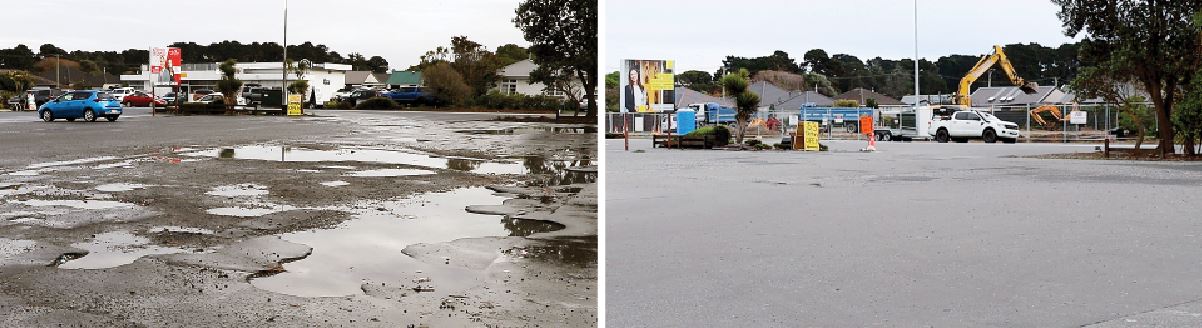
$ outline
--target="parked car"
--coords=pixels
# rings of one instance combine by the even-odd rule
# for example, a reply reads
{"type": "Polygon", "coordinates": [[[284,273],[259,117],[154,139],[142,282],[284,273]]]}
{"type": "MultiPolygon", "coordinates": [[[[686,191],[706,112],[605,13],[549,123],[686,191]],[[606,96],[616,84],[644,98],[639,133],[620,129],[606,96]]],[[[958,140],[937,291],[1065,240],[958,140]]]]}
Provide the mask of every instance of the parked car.
{"type": "Polygon", "coordinates": [[[382,95],[402,104],[431,104],[435,101],[420,87],[411,86],[409,87],[401,87],[397,89],[391,90],[382,95]]]}
{"type": "Polygon", "coordinates": [[[206,96],[215,94],[219,94],[219,93],[213,90],[209,89],[199,89],[193,91],[190,101],[197,101],[202,98],[206,96]]]}
{"type": "Polygon", "coordinates": [[[928,131],[938,143],[953,141],[960,143],[964,143],[971,139],[981,139],[987,143],[994,143],[1000,140],[1006,143],[1015,143],[1020,136],[1019,127],[1016,123],[1002,120],[986,112],[975,110],[960,110],[948,115],[942,115],[937,119],[931,121],[928,131]]]}
{"type": "Polygon", "coordinates": [[[125,96],[133,94],[141,91],[136,91],[131,87],[123,87],[121,88],[117,88],[110,91],[111,95],[119,102],[122,102],[125,96]]]}
{"type": "Polygon", "coordinates": [[[36,90],[32,91],[35,96],[35,105],[39,107],[47,102],[52,100],[58,97],[64,93],[64,91],[57,89],[44,89],[40,90],[36,90]]]}
{"type": "Polygon", "coordinates": [[[70,91],[38,107],[38,115],[44,122],[50,122],[60,118],[72,121],[81,118],[86,121],[94,121],[99,117],[103,116],[109,121],[116,121],[123,111],[120,103],[111,93],[95,90],[87,90],[83,91],[70,91]]]}
{"type": "Polygon", "coordinates": [[[122,105],[127,106],[149,107],[152,103],[156,106],[165,106],[167,102],[162,99],[140,91],[137,91],[132,94],[127,95],[120,101],[122,105]]]}
{"type": "Polygon", "coordinates": [[[190,103],[211,104],[224,104],[225,102],[224,96],[220,94],[210,94],[202,97],[195,101],[190,103]]]}
{"type": "Polygon", "coordinates": [[[170,92],[160,97],[160,99],[167,103],[171,103],[175,102],[176,98],[176,93],[174,92],[170,92]]]}

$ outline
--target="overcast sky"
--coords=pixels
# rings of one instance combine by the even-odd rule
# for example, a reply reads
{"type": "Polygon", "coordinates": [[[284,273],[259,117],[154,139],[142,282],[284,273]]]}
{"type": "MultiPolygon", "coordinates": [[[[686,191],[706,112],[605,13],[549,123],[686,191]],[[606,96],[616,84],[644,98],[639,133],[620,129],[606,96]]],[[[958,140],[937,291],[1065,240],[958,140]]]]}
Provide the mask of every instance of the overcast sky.
{"type": "MultiPolygon", "coordinates": [[[[806,51],[820,47],[830,54],[847,53],[864,60],[879,56],[888,59],[914,58],[914,2],[905,0],[748,0],[744,1],[634,0],[605,0],[606,51],[602,65],[606,72],[617,70],[621,59],[674,59],[679,72],[692,69],[714,72],[727,55],[753,57],[769,55],[776,50],[784,50],[799,62],[806,51]]],[[[919,56],[931,60],[947,54],[981,55],[990,51],[992,45],[1034,42],[1049,46],[1056,46],[1073,40],[1063,35],[1063,29],[1056,15],[1058,8],[1049,0],[918,0],[919,56]]]]}
{"type": "MultiPolygon", "coordinates": [[[[176,41],[193,41],[203,45],[228,39],[243,42],[281,42],[284,0],[214,0],[192,1],[136,0],[38,0],[7,4],[4,13],[4,32],[0,33],[0,48],[10,48],[18,44],[26,44],[36,52],[39,45],[50,43],[67,50],[102,50],[147,49],[152,46],[165,46],[176,41]]],[[[316,44],[324,44],[343,55],[353,52],[384,57],[393,69],[404,69],[418,63],[420,55],[440,45],[449,45],[452,36],[463,35],[493,50],[503,44],[529,45],[511,21],[519,0],[449,0],[427,1],[353,0],[326,1],[317,0],[289,0],[288,42],[294,44],[310,41],[316,44]]]]}

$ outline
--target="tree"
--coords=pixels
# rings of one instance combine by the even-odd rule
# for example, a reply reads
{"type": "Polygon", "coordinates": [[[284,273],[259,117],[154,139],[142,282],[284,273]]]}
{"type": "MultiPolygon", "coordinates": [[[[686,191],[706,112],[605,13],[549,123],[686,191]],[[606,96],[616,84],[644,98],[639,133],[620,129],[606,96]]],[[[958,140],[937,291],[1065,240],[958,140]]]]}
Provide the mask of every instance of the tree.
{"type": "Polygon", "coordinates": [[[1202,136],[1202,71],[1198,71],[1194,75],[1181,103],[1179,108],[1174,111],[1173,121],[1177,131],[1181,134],[1185,153],[1188,155],[1196,155],[1195,149],[1196,140],[1202,136]]]}
{"type": "Polygon", "coordinates": [[[595,116],[597,109],[595,94],[597,90],[597,64],[598,4],[596,0],[525,0],[517,7],[514,22],[524,33],[524,38],[532,43],[529,52],[538,68],[531,73],[531,80],[545,83],[572,79],[582,84],[588,106],[588,115],[595,116]]]}
{"type": "Polygon", "coordinates": [[[1109,0],[1052,0],[1062,8],[1058,14],[1064,25],[1066,35],[1072,37],[1084,33],[1086,42],[1080,51],[1083,61],[1091,61],[1096,74],[1122,79],[1130,79],[1138,82],[1148,93],[1154,106],[1158,127],[1159,147],[1162,157],[1175,152],[1174,138],[1175,134],[1171,119],[1181,89],[1188,85],[1192,74],[1198,70],[1202,54],[1198,53],[1196,32],[1190,21],[1202,5],[1202,0],[1182,0],[1176,1],[1150,0],[1113,1],[1109,0]]]}
{"type": "Polygon", "coordinates": [[[367,61],[368,69],[374,73],[384,73],[388,71],[389,67],[388,61],[384,59],[380,56],[371,56],[367,61]]]}
{"type": "Polygon", "coordinates": [[[677,75],[676,76],[676,82],[689,89],[713,95],[721,92],[721,86],[715,82],[713,76],[709,73],[704,71],[690,70],[677,75]]]}
{"type": "Polygon", "coordinates": [[[458,106],[464,105],[472,95],[473,90],[467,84],[461,74],[445,62],[438,62],[423,70],[422,75],[425,86],[424,90],[441,102],[447,103],[458,106]]]}
{"type": "Polygon", "coordinates": [[[726,89],[728,93],[734,95],[737,109],[736,118],[737,129],[736,143],[742,145],[748,123],[752,114],[756,111],[760,101],[759,95],[751,91],[748,87],[749,85],[748,78],[750,74],[747,69],[741,69],[733,74],[728,74],[723,77],[720,84],[726,89]]]}
{"type": "Polygon", "coordinates": [[[31,49],[23,44],[20,44],[11,49],[0,50],[0,68],[20,70],[30,70],[38,59],[31,49]]]}
{"type": "Polygon", "coordinates": [[[615,112],[619,111],[618,104],[620,100],[619,95],[620,82],[619,71],[614,71],[605,75],[605,97],[606,111],[615,112]]]}
{"type": "Polygon", "coordinates": [[[57,56],[66,55],[67,53],[66,51],[52,44],[44,44],[39,47],[39,56],[43,58],[53,56],[57,56]]]}
{"type": "Polygon", "coordinates": [[[496,52],[495,52],[502,66],[507,66],[520,61],[529,59],[529,54],[526,48],[513,44],[506,44],[497,48],[496,52]]]}
{"type": "Polygon", "coordinates": [[[236,104],[235,100],[243,84],[243,82],[237,79],[236,76],[237,71],[236,66],[237,61],[233,59],[229,59],[225,61],[218,67],[222,74],[220,79],[217,83],[217,88],[222,94],[225,100],[224,102],[227,108],[231,108],[236,104]]]}
{"type": "MultiPolygon", "coordinates": [[[[497,70],[503,67],[495,54],[487,50],[480,44],[470,40],[465,36],[456,36],[451,39],[451,54],[453,58],[450,66],[462,75],[462,79],[471,87],[473,92],[472,97],[486,94],[495,84],[497,77],[497,70]]],[[[549,88],[551,83],[545,83],[549,88]]]]}
{"type": "Polygon", "coordinates": [[[825,75],[830,74],[831,66],[832,64],[828,55],[823,49],[813,49],[808,51],[803,55],[803,59],[809,72],[825,75]]]}

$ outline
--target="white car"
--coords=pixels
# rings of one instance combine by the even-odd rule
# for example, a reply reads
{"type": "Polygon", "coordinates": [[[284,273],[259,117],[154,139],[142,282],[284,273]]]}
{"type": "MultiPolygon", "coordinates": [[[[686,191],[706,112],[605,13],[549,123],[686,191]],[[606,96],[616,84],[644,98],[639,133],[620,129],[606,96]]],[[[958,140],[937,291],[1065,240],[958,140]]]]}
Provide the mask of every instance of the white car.
{"type": "Polygon", "coordinates": [[[124,96],[132,94],[136,91],[132,87],[128,87],[113,89],[109,92],[119,103],[123,100],[124,96]]]}
{"type": "Polygon", "coordinates": [[[970,139],[980,139],[987,143],[994,143],[1000,140],[1006,143],[1015,143],[1020,136],[1019,126],[1013,122],[1001,120],[991,114],[977,110],[961,110],[945,116],[938,116],[932,119],[928,132],[938,143],[946,143],[951,140],[962,144],[970,139]]]}

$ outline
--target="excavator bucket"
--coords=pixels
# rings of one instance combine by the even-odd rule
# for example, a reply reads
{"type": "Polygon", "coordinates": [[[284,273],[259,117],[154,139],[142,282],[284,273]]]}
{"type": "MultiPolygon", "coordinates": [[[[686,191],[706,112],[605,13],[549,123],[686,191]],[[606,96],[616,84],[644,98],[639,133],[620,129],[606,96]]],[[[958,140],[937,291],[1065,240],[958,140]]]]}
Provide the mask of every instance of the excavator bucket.
{"type": "Polygon", "coordinates": [[[1027,94],[1033,94],[1037,92],[1038,86],[1035,82],[1028,82],[1021,86],[1020,85],[1020,90],[1021,90],[1027,94]]]}

